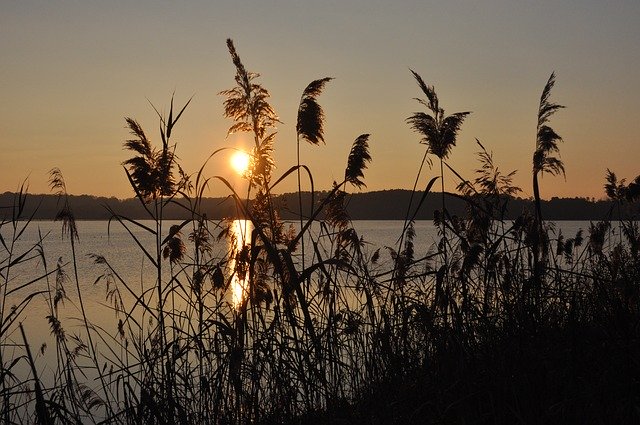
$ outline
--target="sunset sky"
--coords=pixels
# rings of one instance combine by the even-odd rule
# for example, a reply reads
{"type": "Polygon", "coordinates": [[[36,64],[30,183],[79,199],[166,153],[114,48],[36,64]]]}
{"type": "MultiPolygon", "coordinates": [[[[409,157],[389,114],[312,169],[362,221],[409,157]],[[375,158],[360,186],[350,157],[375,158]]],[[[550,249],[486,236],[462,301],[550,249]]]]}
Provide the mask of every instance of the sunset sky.
{"type": "MultiPolygon", "coordinates": [[[[233,87],[235,71],[224,40],[232,38],[247,69],[262,74],[258,81],[272,93],[272,104],[281,118],[276,145],[276,177],[295,163],[295,122],[300,93],[311,80],[327,76],[335,77],[319,100],[326,113],[325,146],[302,146],[302,160],[313,172],[316,188],[325,189],[342,177],[351,143],[360,134],[369,133],[373,160],[365,174],[367,190],[411,188],[425,148],[404,120],[421,107],[413,98],[422,95],[408,69],[416,70],[428,84],[433,84],[446,112],[471,111],[448,162],[465,177],[472,178],[477,165],[475,137],[491,150],[502,171],[518,170],[516,181],[526,197],[531,196],[531,158],[534,148],[537,109],[541,92],[552,70],[558,74],[552,100],[566,106],[550,122],[565,141],[560,147],[568,178],[542,178],[542,196],[604,197],[602,188],[607,167],[629,180],[640,173],[640,0],[596,0],[380,1],[331,0],[317,1],[185,1],[2,0],[0,4],[0,147],[0,192],[16,190],[26,178],[31,193],[48,193],[47,172],[54,167],[62,169],[70,194],[133,197],[121,164],[129,155],[121,146],[128,136],[124,117],[135,117],[155,143],[159,143],[158,120],[149,102],[165,112],[173,92],[178,105],[195,97],[173,133],[178,155],[186,172],[196,172],[209,153],[223,146],[250,148],[250,135],[224,136],[232,122],[223,117],[221,90],[233,87]]],[[[223,153],[205,169],[207,175],[233,176],[228,153],[223,153]]],[[[227,195],[226,189],[215,182],[208,195],[227,195]]],[[[277,192],[294,191],[296,179],[289,179],[277,192]]],[[[435,168],[424,175],[420,187],[437,173],[435,168]]],[[[447,174],[447,188],[453,190],[457,181],[447,174]]]]}

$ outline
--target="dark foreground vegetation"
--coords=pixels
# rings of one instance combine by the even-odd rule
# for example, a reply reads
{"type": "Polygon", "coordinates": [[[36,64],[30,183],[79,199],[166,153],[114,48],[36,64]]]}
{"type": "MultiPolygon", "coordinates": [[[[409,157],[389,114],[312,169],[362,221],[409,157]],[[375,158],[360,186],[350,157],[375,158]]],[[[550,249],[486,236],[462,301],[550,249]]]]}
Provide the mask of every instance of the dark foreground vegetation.
{"type": "MultiPolygon", "coordinates": [[[[500,174],[491,154],[479,141],[479,166],[474,178],[464,179],[464,172],[452,170],[459,180],[457,197],[465,202],[465,214],[451,215],[442,187],[447,161],[468,111],[446,115],[432,86],[413,73],[423,97],[417,100],[423,110],[407,118],[426,148],[404,216],[405,227],[391,247],[370,252],[352,226],[345,204],[348,189],[364,187],[364,172],[370,160],[367,133],[356,138],[346,161],[344,178],[321,196],[313,189],[312,174],[298,154],[298,163],[275,178],[272,157],[277,117],[256,74],[247,71],[230,40],[228,46],[236,71],[234,88],[223,92],[225,116],[234,121],[230,131],[250,132],[255,142],[248,172],[249,191],[240,194],[221,176],[207,176],[205,165],[192,175],[179,168],[170,136],[185,109],[170,105],[168,117],[159,113],[161,130],[159,146],[154,146],[136,120],[126,119],[132,138],[124,143],[132,155],[123,166],[149,226],[110,209],[111,224],[146,232],[155,238],[154,246],[137,245],[155,270],[145,286],[123,279],[106,256],[94,255],[96,275],[79,276],[76,258],[77,233],[73,208],[60,170],[51,171],[51,186],[59,197],[57,217],[69,242],[69,258],[54,267],[47,265],[41,242],[17,249],[32,216],[25,214],[30,198],[21,190],[6,208],[11,217],[2,221],[0,269],[0,423],[153,423],[157,424],[334,423],[487,423],[638,423],[640,419],[640,230],[636,220],[639,178],[628,185],[609,171],[605,188],[616,214],[624,215],[624,221],[601,220],[574,235],[556,234],[546,225],[538,178],[542,173],[564,174],[564,166],[557,156],[561,138],[550,126],[550,117],[563,107],[550,101],[555,75],[551,75],[541,95],[533,156],[533,210],[506,221],[506,205],[520,190],[511,184],[512,174],[500,174]],[[212,248],[216,240],[232,237],[233,220],[213,220],[203,215],[202,194],[212,183],[226,186],[237,217],[251,221],[250,243],[217,256],[212,248]],[[40,348],[56,353],[51,377],[43,377],[36,353],[20,324],[35,297],[46,297],[54,346],[40,348]],[[433,222],[439,227],[439,242],[425,253],[414,250],[414,224],[434,184],[442,190],[433,222]],[[117,333],[93,324],[85,308],[81,286],[95,282],[103,287],[106,301],[112,307],[117,333]],[[284,179],[297,179],[300,196],[289,209],[299,211],[297,229],[284,224],[271,194],[284,179]],[[73,298],[84,333],[68,333],[61,309],[70,308],[73,298]],[[167,228],[165,211],[176,206],[190,214],[181,224],[167,228]],[[11,270],[26,263],[39,273],[33,281],[15,280],[11,270]],[[233,281],[245,282],[245,291],[237,306],[230,303],[233,281]],[[29,287],[47,289],[16,299],[15,294],[29,287]],[[424,179],[427,164],[438,176],[424,179]],[[302,198],[303,185],[311,196],[302,198]]],[[[322,144],[324,119],[318,98],[331,78],[310,82],[300,98],[297,126],[298,143],[322,144]]]]}

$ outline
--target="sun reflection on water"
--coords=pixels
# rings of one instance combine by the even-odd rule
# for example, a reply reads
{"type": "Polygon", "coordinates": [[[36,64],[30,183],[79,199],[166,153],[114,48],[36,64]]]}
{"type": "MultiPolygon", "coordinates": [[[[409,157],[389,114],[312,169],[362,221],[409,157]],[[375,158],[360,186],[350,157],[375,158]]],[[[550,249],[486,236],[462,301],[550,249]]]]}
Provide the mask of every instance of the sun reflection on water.
{"type": "Polygon", "coordinates": [[[248,259],[251,237],[253,226],[250,220],[233,220],[231,227],[231,237],[229,241],[229,249],[231,253],[230,268],[232,274],[231,289],[233,306],[237,308],[248,295],[248,259]]]}

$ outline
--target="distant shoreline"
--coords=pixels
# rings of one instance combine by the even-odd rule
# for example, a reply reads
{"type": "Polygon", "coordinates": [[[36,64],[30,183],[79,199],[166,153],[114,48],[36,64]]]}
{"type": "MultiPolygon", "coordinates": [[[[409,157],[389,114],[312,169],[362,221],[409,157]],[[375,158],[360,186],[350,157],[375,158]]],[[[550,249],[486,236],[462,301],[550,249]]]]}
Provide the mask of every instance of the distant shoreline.
{"type": "MultiPolygon", "coordinates": [[[[351,220],[405,220],[411,196],[411,191],[398,189],[348,194],[345,203],[351,220]]],[[[581,198],[554,198],[542,201],[543,218],[550,221],[594,221],[606,219],[618,219],[618,209],[613,201],[581,198]]],[[[69,195],[69,201],[76,220],[107,220],[112,216],[107,207],[117,214],[136,220],[150,218],[138,200],[134,198],[124,200],[86,195],[69,195]]],[[[22,218],[31,218],[41,220],[53,220],[59,209],[58,198],[54,195],[27,195],[22,218]]],[[[201,211],[211,219],[219,219],[238,216],[233,202],[230,197],[202,198],[201,211]]],[[[414,195],[410,215],[415,214],[415,220],[431,220],[441,203],[440,192],[428,193],[423,203],[416,213],[417,204],[423,193],[417,191],[414,195]]],[[[274,203],[284,221],[298,219],[298,193],[286,193],[274,196],[274,203]]],[[[509,198],[505,212],[505,219],[514,219],[525,211],[533,213],[533,200],[518,198],[509,198]]],[[[12,216],[12,207],[17,194],[10,192],[0,193],[0,219],[7,220],[12,216]]],[[[466,201],[456,196],[447,194],[447,209],[450,215],[466,216],[466,201]]],[[[192,218],[188,211],[174,204],[165,207],[164,218],[182,220],[192,218]]],[[[624,206],[621,217],[637,216],[640,209],[638,203],[624,206]]],[[[311,195],[307,192],[302,192],[303,215],[308,216],[310,212],[311,195]]],[[[326,196],[327,192],[316,192],[315,197],[316,204],[326,196]]]]}

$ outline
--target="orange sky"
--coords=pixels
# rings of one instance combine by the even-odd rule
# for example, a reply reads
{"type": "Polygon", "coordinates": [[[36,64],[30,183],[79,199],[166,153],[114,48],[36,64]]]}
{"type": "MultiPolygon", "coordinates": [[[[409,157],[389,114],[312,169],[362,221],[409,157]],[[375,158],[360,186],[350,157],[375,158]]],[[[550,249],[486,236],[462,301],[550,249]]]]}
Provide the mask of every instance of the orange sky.
{"type": "MultiPolygon", "coordinates": [[[[0,192],[16,190],[26,178],[33,193],[47,193],[47,170],[57,166],[64,172],[69,193],[132,197],[121,164],[129,155],[121,147],[127,135],[124,116],[135,117],[157,143],[158,123],[149,101],[164,111],[174,90],[178,104],[196,94],[173,136],[184,170],[194,173],[211,151],[224,146],[250,147],[250,138],[240,135],[224,139],[231,122],[222,118],[222,98],[216,93],[233,86],[234,71],[224,40],[231,36],[246,67],[262,75],[259,81],[272,93],[272,102],[282,121],[276,143],[277,175],[295,164],[295,116],[301,92],[309,81],[326,76],[335,77],[319,100],[326,112],[326,146],[303,146],[302,159],[313,171],[316,188],[325,189],[342,177],[350,145],[358,135],[369,132],[373,161],[364,176],[369,190],[412,187],[424,149],[404,120],[420,107],[412,98],[422,96],[409,71],[411,67],[434,86],[446,112],[474,111],[464,124],[449,163],[467,178],[473,176],[477,137],[492,151],[502,171],[519,170],[515,182],[531,197],[530,173],[539,96],[550,73],[555,70],[558,80],[551,99],[568,107],[554,116],[551,124],[565,140],[560,152],[567,171],[567,179],[544,176],[541,195],[602,197],[606,168],[631,179],[640,173],[640,120],[636,119],[640,94],[640,3],[636,1],[461,1],[276,1],[272,2],[150,1],[38,1],[3,2],[0,8],[0,80],[3,86],[0,107],[0,192]]],[[[233,177],[226,153],[207,166],[206,174],[233,177]]],[[[208,195],[226,195],[225,188],[214,183],[208,195]]],[[[279,192],[295,190],[295,179],[289,179],[279,192]]],[[[435,169],[424,175],[421,187],[436,173],[435,169]]],[[[447,188],[453,189],[456,180],[447,174],[447,188]]]]}

